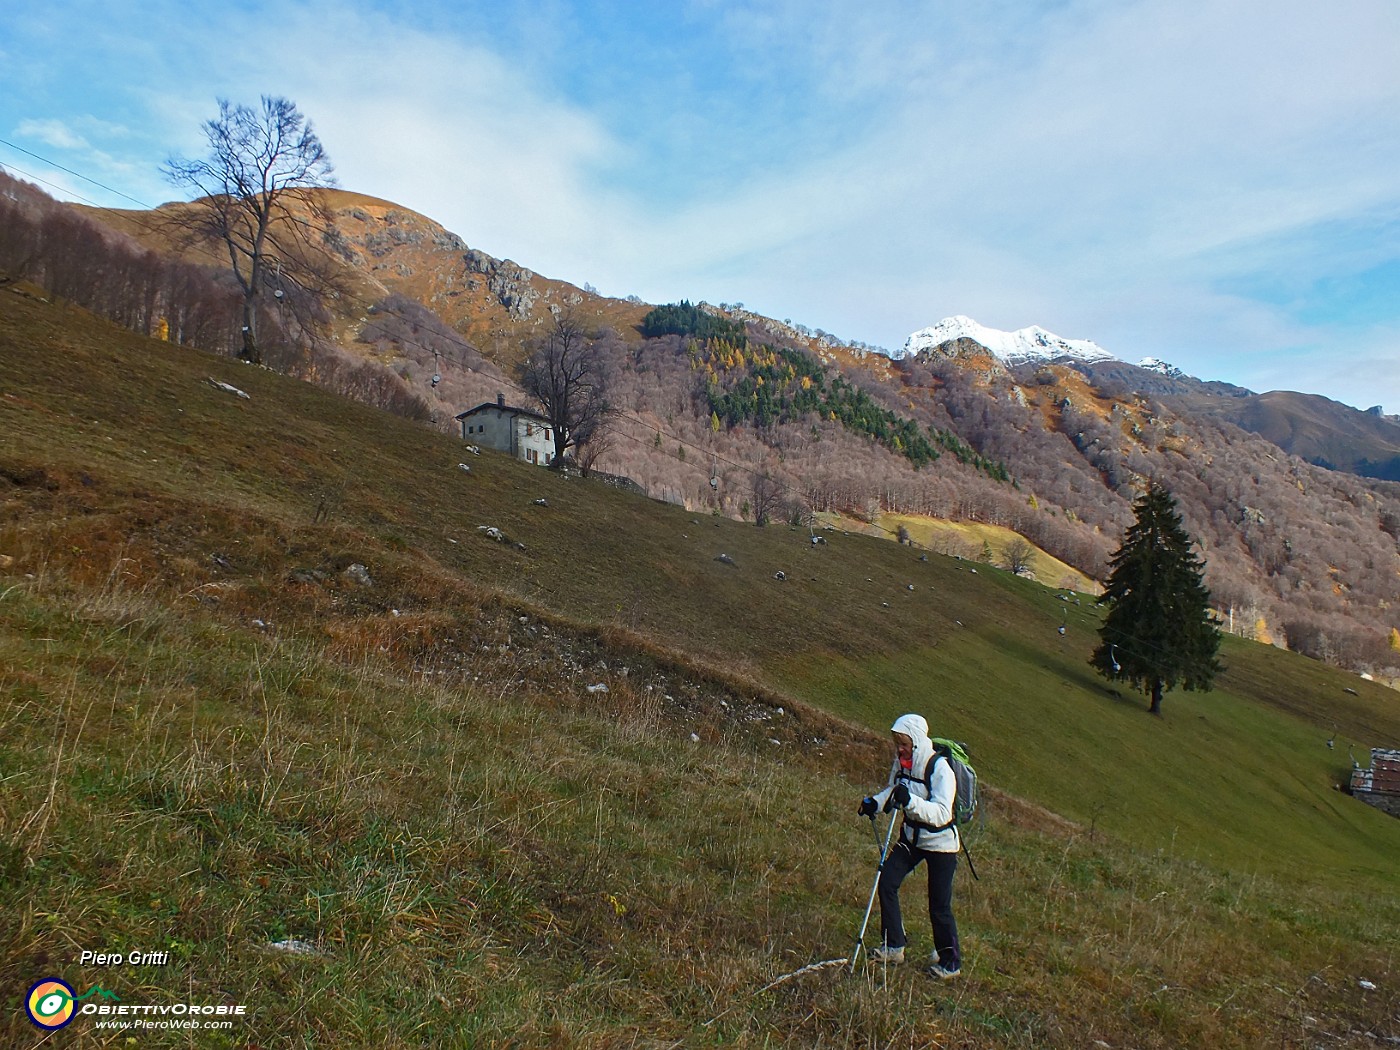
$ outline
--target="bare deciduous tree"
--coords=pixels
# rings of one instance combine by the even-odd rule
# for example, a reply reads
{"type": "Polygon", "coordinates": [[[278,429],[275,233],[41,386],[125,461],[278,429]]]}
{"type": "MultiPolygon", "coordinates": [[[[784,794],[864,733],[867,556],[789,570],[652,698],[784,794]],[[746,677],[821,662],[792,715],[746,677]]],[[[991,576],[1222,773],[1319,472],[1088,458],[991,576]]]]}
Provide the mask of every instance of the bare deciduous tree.
{"type": "Polygon", "coordinates": [[[577,462],[585,478],[591,473],[600,457],[614,449],[614,433],[603,418],[590,425],[586,425],[581,433],[576,431],[575,449],[577,462]]]}
{"type": "Polygon", "coordinates": [[[1003,549],[1002,566],[1014,574],[1019,575],[1028,573],[1031,568],[1031,564],[1036,548],[1022,537],[1016,537],[1009,541],[1003,549]]]}
{"type": "Polygon", "coordinates": [[[331,163],[310,123],[290,99],[263,96],[259,110],[219,100],[219,116],[203,125],[209,148],[203,159],[170,158],[163,170],[173,184],[194,189],[200,195],[192,212],[176,222],[191,238],[215,240],[227,252],[230,268],[243,294],[242,357],[255,364],[263,360],[258,338],[258,308],[260,296],[282,292],[278,279],[303,288],[317,275],[316,259],[321,253],[313,233],[324,233],[331,220],[313,191],[333,185],[331,163]]]}
{"type": "Polygon", "coordinates": [[[552,428],[555,453],[551,466],[563,467],[566,450],[601,442],[612,412],[607,395],[608,382],[602,345],[607,335],[603,333],[589,333],[577,319],[566,313],[558,316],[551,330],[525,362],[522,369],[522,386],[539,403],[552,428]]]}
{"type": "Polygon", "coordinates": [[[765,527],[772,518],[774,511],[780,506],[785,494],[785,486],[766,469],[752,475],[750,496],[755,526],[765,527]]]}

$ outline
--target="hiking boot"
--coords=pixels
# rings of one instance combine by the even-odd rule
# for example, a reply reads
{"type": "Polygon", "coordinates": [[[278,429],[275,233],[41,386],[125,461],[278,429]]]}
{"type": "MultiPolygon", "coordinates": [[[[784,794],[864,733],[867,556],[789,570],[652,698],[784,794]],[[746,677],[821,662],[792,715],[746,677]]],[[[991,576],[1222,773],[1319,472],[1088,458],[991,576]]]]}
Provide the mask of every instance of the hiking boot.
{"type": "Polygon", "coordinates": [[[892,948],[884,945],[871,949],[869,953],[870,962],[886,965],[898,965],[904,962],[905,951],[903,947],[892,948]]]}
{"type": "Polygon", "coordinates": [[[959,976],[961,971],[960,967],[951,969],[942,965],[939,961],[935,960],[926,968],[926,973],[935,978],[941,980],[947,980],[955,978],[959,976]]]}

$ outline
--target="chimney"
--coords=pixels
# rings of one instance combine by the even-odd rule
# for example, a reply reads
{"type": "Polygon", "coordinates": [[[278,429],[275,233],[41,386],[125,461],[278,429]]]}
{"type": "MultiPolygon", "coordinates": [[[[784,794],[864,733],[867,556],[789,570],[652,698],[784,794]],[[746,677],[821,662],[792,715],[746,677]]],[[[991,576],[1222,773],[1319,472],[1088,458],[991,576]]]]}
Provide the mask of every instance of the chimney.
{"type": "Polygon", "coordinates": [[[505,407],[505,399],[503,393],[498,392],[497,399],[497,406],[503,408],[505,407]]]}

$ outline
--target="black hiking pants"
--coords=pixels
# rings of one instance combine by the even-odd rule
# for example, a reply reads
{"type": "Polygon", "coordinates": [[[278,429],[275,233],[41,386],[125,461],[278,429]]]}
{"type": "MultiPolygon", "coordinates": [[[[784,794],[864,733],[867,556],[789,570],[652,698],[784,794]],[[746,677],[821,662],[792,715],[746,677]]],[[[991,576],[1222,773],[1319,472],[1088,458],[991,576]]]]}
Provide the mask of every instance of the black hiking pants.
{"type": "Polygon", "coordinates": [[[889,853],[880,876],[878,893],[880,904],[883,943],[891,948],[904,947],[907,942],[900,909],[899,890],[906,877],[923,861],[928,864],[928,900],[935,948],[939,963],[947,969],[955,970],[960,967],[960,949],[956,924],[952,909],[952,886],[958,858],[957,853],[931,852],[915,849],[901,840],[889,853]]]}

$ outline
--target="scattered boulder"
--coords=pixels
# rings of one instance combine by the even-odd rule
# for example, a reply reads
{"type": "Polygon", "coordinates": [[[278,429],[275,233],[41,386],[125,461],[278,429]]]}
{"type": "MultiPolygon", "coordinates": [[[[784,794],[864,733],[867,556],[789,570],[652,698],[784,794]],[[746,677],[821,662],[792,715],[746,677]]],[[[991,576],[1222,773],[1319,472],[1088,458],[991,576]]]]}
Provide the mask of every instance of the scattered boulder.
{"type": "Polygon", "coordinates": [[[215,388],[224,392],[229,393],[243,399],[251,399],[247,393],[231,385],[217,380],[208,376],[208,382],[215,388]]]}
{"type": "Polygon", "coordinates": [[[304,955],[320,956],[321,952],[311,943],[296,939],[288,939],[270,943],[266,946],[271,950],[304,955]]]}
{"type": "Polygon", "coordinates": [[[733,558],[726,553],[722,553],[716,556],[715,560],[732,567],[737,567],[733,558]]]}
{"type": "Polygon", "coordinates": [[[784,581],[786,580],[786,574],[782,570],[778,570],[774,575],[775,580],[784,581]]]}
{"type": "Polygon", "coordinates": [[[471,473],[471,467],[465,463],[459,462],[458,467],[463,471],[467,473],[471,473]]]}
{"type": "Polygon", "coordinates": [[[359,586],[372,587],[373,581],[366,566],[359,563],[354,563],[346,568],[341,574],[342,578],[349,582],[359,586]]]}

